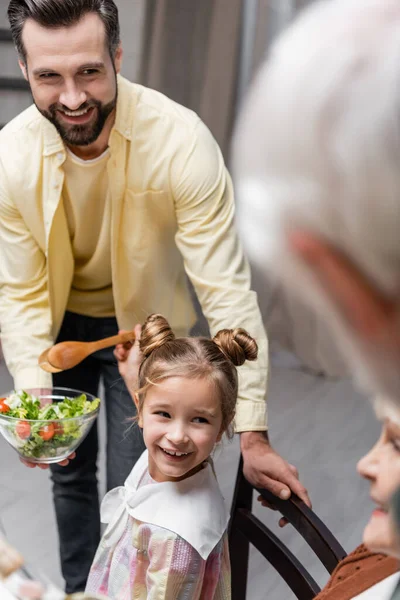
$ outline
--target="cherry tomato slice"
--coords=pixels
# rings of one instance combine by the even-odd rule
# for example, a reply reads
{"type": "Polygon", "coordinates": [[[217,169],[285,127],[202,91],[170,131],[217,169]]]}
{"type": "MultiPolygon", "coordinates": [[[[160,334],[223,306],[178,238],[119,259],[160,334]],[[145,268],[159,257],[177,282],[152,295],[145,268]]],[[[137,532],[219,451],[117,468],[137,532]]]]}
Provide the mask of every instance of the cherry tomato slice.
{"type": "Polygon", "coordinates": [[[30,425],[28,422],[24,421],[19,421],[16,426],[16,432],[18,436],[22,439],[26,439],[29,438],[31,430],[30,425]]]}
{"type": "Polygon", "coordinates": [[[54,437],[55,432],[54,423],[50,423],[45,425],[39,430],[39,434],[44,441],[47,441],[54,437]]]}
{"type": "Polygon", "coordinates": [[[10,408],[9,407],[5,402],[6,398],[0,398],[0,413],[5,413],[9,412],[10,408]]]}

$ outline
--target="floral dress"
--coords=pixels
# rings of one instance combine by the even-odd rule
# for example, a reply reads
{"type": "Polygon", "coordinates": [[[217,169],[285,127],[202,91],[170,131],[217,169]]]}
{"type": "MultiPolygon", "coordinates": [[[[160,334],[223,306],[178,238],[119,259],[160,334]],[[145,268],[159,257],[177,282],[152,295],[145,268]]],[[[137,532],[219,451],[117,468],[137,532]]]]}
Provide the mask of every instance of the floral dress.
{"type": "Polygon", "coordinates": [[[205,468],[191,477],[180,482],[156,483],[148,474],[148,455],[146,450],[127,479],[125,485],[108,493],[102,503],[102,521],[108,524],[96,554],[89,576],[86,592],[102,594],[113,600],[231,600],[229,555],[226,529],[229,516],[211,466],[207,464],[205,468]]]}

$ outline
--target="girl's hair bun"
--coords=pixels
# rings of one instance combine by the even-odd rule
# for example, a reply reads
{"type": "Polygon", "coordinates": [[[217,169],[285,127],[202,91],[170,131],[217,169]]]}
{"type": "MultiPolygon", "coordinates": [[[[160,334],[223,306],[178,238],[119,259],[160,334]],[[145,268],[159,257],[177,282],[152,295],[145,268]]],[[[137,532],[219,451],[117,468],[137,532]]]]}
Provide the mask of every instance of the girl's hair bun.
{"type": "Polygon", "coordinates": [[[213,339],[225,356],[236,366],[240,366],[247,360],[252,361],[257,359],[258,351],[258,347],[256,342],[243,328],[239,328],[235,329],[224,329],[218,332],[213,339]]]}
{"type": "Polygon", "coordinates": [[[152,352],[166,343],[174,340],[175,336],[167,320],[162,315],[156,314],[151,314],[146,320],[142,327],[140,342],[140,348],[144,358],[147,358],[152,352]]]}

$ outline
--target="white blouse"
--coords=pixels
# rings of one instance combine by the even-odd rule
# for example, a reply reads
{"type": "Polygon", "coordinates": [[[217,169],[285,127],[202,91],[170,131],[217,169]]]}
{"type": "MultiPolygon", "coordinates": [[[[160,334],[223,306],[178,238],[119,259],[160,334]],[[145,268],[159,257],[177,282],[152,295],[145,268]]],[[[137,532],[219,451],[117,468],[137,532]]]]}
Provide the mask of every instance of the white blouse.
{"type": "Polygon", "coordinates": [[[355,597],[351,600],[390,600],[391,597],[400,578],[400,573],[396,572],[355,597]]]}

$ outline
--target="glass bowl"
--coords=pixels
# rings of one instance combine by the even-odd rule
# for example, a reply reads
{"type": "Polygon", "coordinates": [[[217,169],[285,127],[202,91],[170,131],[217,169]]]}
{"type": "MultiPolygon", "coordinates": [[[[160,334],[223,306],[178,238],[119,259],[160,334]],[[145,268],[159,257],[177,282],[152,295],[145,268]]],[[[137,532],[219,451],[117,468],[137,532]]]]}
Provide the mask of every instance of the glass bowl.
{"type": "MultiPolygon", "coordinates": [[[[97,417],[99,410],[99,405],[95,410],[84,415],[66,418],[40,420],[24,419],[7,416],[6,414],[0,412],[0,432],[8,443],[15,449],[22,458],[33,463],[51,464],[59,462],[65,459],[76,450],[86,436],[97,417]]],[[[23,390],[39,399],[42,407],[48,404],[60,402],[68,398],[75,398],[84,394],[90,402],[97,398],[89,393],[67,388],[55,387],[47,390],[27,389],[23,390]]],[[[4,397],[10,396],[14,392],[11,392],[4,397]]]]}

